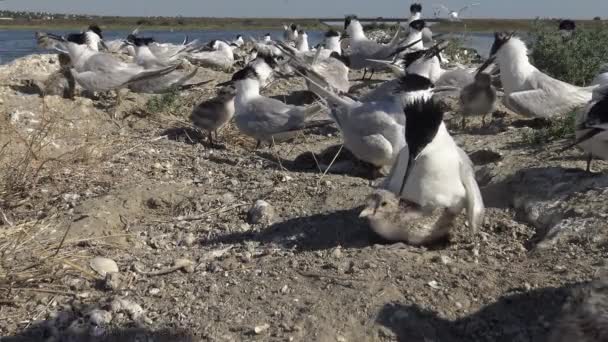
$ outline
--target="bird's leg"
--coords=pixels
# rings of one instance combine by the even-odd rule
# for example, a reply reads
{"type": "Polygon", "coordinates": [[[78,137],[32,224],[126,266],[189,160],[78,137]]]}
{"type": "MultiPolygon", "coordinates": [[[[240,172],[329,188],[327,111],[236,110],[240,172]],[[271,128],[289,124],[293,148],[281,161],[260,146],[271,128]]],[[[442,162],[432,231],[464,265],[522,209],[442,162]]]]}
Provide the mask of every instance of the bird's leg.
{"type": "Polygon", "coordinates": [[[593,157],[593,156],[590,152],[587,157],[587,163],[586,172],[590,173],[591,171],[590,167],[593,157]]]}
{"type": "Polygon", "coordinates": [[[214,144],[213,140],[212,131],[209,131],[208,134],[208,140],[211,146],[212,145],[214,144]]]}
{"type": "Polygon", "coordinates": [[[257,140],[257,143],[255,148],[256,150],[259,149],[262,143],[262,142],[261,140],[257,140]]]}
{"type": "Polygon", "coordinates": [[[116,89],[116,101],[114,109],[113,118],[114,119],[116,119],[118,115],[119,110],[121,103],[122,102],[120,89],[116,89]]]}
{"type": "Polygon", "coordinates": [[[486,127],[486,117],[487,113],[484,113],[482,116],[482,126],[485,127],[486,127]]]}
{"type": "Polygon", "coordinates": [[[466,117],[465,113],[462,113],[461,129],[462,127],[463,131],[466,127],[466,117]]]}
{"type": "Polygon", "coordinates": [[[367,80],[371,80],[372,79],[375,72],[375,69],[372,69],[371,72],[370,78],[367,80]]]}
{"type": "Polygon", "coordinates": [[[361,80],[364,81],[368,71],[367,68],[364,68],[364,73],[361,80]]]}

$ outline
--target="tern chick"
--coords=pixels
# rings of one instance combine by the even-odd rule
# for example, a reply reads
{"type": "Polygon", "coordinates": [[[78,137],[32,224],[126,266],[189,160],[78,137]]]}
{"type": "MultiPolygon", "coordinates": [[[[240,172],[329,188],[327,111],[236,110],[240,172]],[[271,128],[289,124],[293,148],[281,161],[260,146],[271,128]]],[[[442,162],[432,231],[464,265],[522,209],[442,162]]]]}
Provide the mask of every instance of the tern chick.
{"type": "Polygon", "coordinates": [[[594,156],[608,161],[608,86],[604,86],[597,89],[594,93],[594,97],[590,103],[582,110],[577,113],[576,122],[576,142],[572,145],[577,145],[583,149],[588,155],[587,162],[587,172],[590,172],[591,162],[594,156]]]}
{"type": "Polygon", "coordinates": [[[75,79],[70,71],[71,65],[71,60],[69,55],[61,52],[58,57],[60,69],[54,73],[50,75],[48,79],[44,82],[43,89],[43,95],[57,96],[61,96],[66,99],[73,99],[75,95],[75,79]]]}
{"type": "Polygon", "coordinates": [[[392,241],[403,241],[413,245],[428,245],[446,237],[453,226],[454,215],[447,210],[442,208],[438,208],[426,210],[415,203],[401,199],[391,192],[383,189],[377,189],[367,198],[365,207],[359,216],[368,220],[372,229],[384,239],[392,241]]]}
{"type": "Polygon", "coordinates": [[[466,125],[466,116],[482,116],[482,122],[485,127],[485,119],[487,114],[493,112],[496,107],[496,91],[492,84],[491,76],[486,73],[480,72],[475,75],[474,82],[464,87],[460,93],[460,101],[462,108],[462,128],[464,129],[466,125]]]}
{"type": "Polygon", "coordinates": [[[234,101],[236,94],[236,89],[230,85],[225,87],[221,88],[216,97],[210,100],[202,102],[194,108],[190,118],[195,126],[208,132],[208,139],[211,144],[213,144],[213,138],[212,134],[214,131],[217,140],[218,130],[231,120],[235,112],[235,106],[234,101]]]}

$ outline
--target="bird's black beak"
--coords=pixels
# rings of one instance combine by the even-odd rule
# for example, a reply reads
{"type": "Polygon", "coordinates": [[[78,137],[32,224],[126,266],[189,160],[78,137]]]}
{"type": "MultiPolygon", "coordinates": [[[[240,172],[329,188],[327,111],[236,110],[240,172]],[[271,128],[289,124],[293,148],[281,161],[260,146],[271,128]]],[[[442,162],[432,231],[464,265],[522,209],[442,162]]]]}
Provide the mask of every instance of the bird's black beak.
{"type": "Polygon", "coordinates": [[[234,88],[234,82],[231,80],[228,81],[216,84],[216,87],[225,87],[229,86],[234,88]]]}
{"type": "Polygon", "coordinates": [[[493,55],[488,58],[485,63],[480,66],[477,70],[477,74],[481,73],[485,70],[495,61],[496,57],[496,55],[493,55]]]}
{"type": "Polygon", "coordinates": [[[65,37],[50,33],[49,34],[48,32],[47,37],[57,41],[64,42],[66,42],[67,41],[65,37]]]}
{"type": "Polygon", "coordinates": [[[101,45],[102,50],[106,51],[110,51],[108,47],[104,41],[102,39],[99,43],[100,47],[101,45]]]}

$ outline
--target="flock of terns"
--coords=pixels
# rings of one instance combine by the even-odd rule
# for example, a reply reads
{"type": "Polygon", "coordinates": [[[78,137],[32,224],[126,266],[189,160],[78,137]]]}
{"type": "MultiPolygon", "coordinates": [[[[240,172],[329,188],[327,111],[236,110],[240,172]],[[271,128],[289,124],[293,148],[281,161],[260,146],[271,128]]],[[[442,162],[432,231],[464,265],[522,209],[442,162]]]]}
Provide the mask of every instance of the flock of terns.
{"type": "MultiPolygon", "coordinates": [[[[188,83],[199,69],[188,71],[180,66],[185,59],[195,66],[226,70],[239,66],[230,81],[218,84],[218,96],[194,106],[191,116],[194,125],[207,132],[211,143],[218,130],[232,119],[241,133],[263,143],[275,144],[290,139],[301,130],[334,123],[342,133],[343,145],[357,158],[374,166],[387,176],[367,199],[360,216],[368,220],[372,229],[385,239],[419,245],[426,245],[447,237],[457,218],[464,210],[469,228],[476,231],[483,222],[485,208],[471,160],[452,138],[443,121],[444,111],[435,98],[440,94],[456,94],[460,100],[464,129],[466,116],[482,116],[484,126],[486,115],[493,112],[499,96],[507,108],[523,116],[551,120],[577,110],[574,145],[578,145],[588,156],[587,172],[593,157],[608,159],[608,67],[601,68],[590,87],[578,87],[548,76],[531,64],[525,42],[512,33],[496,33],[488,60],[477,68],[460,67],[445,69],[443,51],[450,42],[432,34],[421,16],[422,5],[412,4],[407,27],[400,27],[388,43],[380,43],[369,39],[356,16],[347,16],[343,33],[332,29],[326,33],[324,44],[311,49],[306,32],[293,25],[286,26],[282,41],[274,41],[269,34],[261,40],[237,38],[230,42],[215,40],[205,44],[185,41],[178,45],[157,42],[151,38],[139,36],[137,30],[123,40],[104,42],[100,28],[92,24],[85,32],[63,36],[41,33],[37,34],[39,45],[61,51],[60,89],[69,89],[72,98],[75,83],[90,92],[104,92],[128,87],[133,92],[158,93],[195,86],[188,83]],[[315,94],[319,101],[307,106],[291,105],[264,95],[263,91],[275,78],[304,77],[309,91],[315,94]],[[378,71],[390,71],[395,76],[359,98],[350,93],[350,70],[365,70],[363,78],[378,71]],[[496,90],[493,84],[501,84],[502,89],[496,90]]],[[[566,39],[576,39],[575,24],[568,21],[559,26],[566,39]]]]}
{"type": "MultiPolygon", "coordinates": [[[[241,67],[228,82],[221,83],[216,97],[196,105],[190,116],[194,125],[207,132],[211,143],[218,130],[232,119],[241,133],[263,143],[273,144],[288,140],[306,128],[336,124],[342,133],[343,145],[357,158],[374,166],[387,177],[368,199],[360,216],[368,219],[373,230],[386,239],[406,242],[417,245],[428,244],[446,236],[458,215],[465,211],[469,227],[475,231],[483,222],[484,206],[471,161],[463,150],[454,142],[443,121],[444,112],[434,97],[443,93],[459,95],[464,129],[466,116],[476,115],[484,117],[494,111],[498,96],[494,84],[500,81],[504,105],[518,114],[550,120],[580,108],[576,121],[576,144],[588,154],[588,172],[593,157],[608,159],[608,73],[603,68],[591,87],[578,87],[555,79],[541,72],[530,63],[524,41],[510,33],[496,33],[488,60],[476,69],[464,67],[444,69],[442,52],[450,42],[433,35],[421,17],[421,4],[412,4],[407,27],[399,27],[389,43],[379,43],[367,37],[356,16],[345,17],[344,34],[332,29],[326,33],[324,43],[311,50],[306,32],[295,25],[285,26],[283,40],[274,42],[268,33],[262,40],[237,38],[230,42],[214,40],[206,44],[185,41],[178,45],[157,42],[152,38],[142,37],[137,30],[122,40],[104,42],[101,29],[93,24],[85,32],[61,36],[37,33],[39,46],[61,50],[59,80],[73,91],[74,83],[91,92],[103,92],[127,87],[133,92],[158,93],[195,86],[188,83],[199,69],[188,71],[180,67],[184,58],[197,66],[226,70],[241,63],[241,67]],[[291,105],[263,95],[264,89],[276,78],[303,77],[309,91],[315,94],[319,101],[307,106],[291,105]],[[350,70],[362,70],[366,72],[390,71],[396,76],[359,98],[350,94],[350,70]],[[329,117],[320,115],[329,108],[329,117]]],[[[576,25],[560,25],[560,30],[567,31],[571,40],[576,25]]]]}

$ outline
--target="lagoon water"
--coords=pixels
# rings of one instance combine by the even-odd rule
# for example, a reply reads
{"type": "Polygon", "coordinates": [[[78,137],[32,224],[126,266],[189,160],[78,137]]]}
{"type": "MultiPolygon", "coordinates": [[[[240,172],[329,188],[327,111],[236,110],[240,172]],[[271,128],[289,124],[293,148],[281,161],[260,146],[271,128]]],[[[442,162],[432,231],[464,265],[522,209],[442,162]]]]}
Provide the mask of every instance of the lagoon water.
{"type": "MultiPolygon", "coordinates": [[[[227,31],[223,30],[165,31],[145,30],[141,35],[153,37],[160,42],[164,42],[181,43],[186,35],[191,39],[198,39],[202,42],[207,42],[214,39],[230,40],[234,39],[237,34],[241,34],[245,37],[262,37],[265,33],[270,33],[274,39],[281,39],[283,31],[235,31],[231,30],[227,31]]],[[[0,64],[8,63],[13,60],[31,54],[48,52],[37,47],[35,39],[35,30],[0,30],[0,64]]],[[[465,39],[465,46],[476,49],[483,57],[487,57],[491,45],[493,41],[493,35],[486,33],[468,33],[465,39]]],[[[104,36],[105,40],[122,39],[130,33],[125,30],[109,30],[104,32],[104,36]]],[[[314,46],[323,40],[323,32],[317,31],[308,32],[310,45],[314,46]]],[[[61,35],[66,34],[66,31],[49,30],[48,32],[61,35]]]]}

